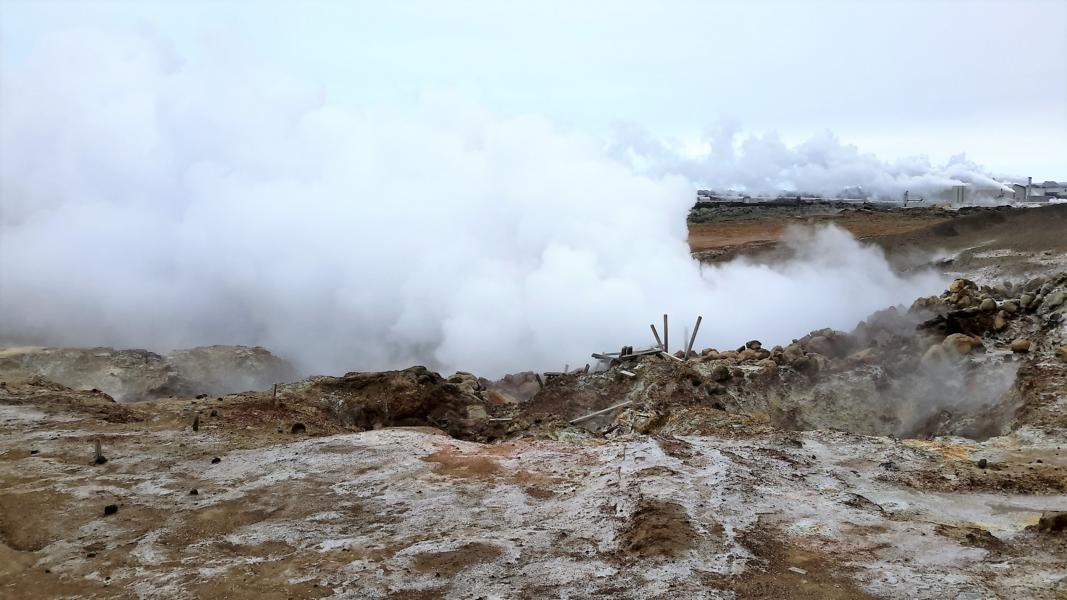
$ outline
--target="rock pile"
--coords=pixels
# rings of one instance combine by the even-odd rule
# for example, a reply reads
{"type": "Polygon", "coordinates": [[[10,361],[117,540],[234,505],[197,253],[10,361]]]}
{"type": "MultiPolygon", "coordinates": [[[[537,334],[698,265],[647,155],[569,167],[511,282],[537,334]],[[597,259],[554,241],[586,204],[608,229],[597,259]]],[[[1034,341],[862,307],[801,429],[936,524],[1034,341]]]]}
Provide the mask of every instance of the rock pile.
{"type": "Polygon", "coordinates": [[[583,427],[603,432],[655,430],[673,414],[694,406],[765,419],[783,428],[839,428],[861,433],[924,436],[955,434],[981,439],[1005,432],[1018,409],[1018,395],[1013,387],[1017,366],[1013,355],[1039,361],[1064,342],[1063,314],[1067,307],[1067,273],[1016,284],[982,286],[965,279],[956,279],[942,295],[919,299],[907,310],[892,308],[877,312],[850,332],[821,329],[785,345],[766,348],[757,339],[731,350],[703,349],[682,362],[651,354],[629,361],[625,369],[635,377],[621,377],[619,367],[598,373],[571,375],[551,381],[528,404],[516,409],[542,423],[567,421],[623,401],[633,402],[623,410],[581,423],[583,427]]]}
{"type": "Polygon", "coordinates": [[[466,439],[481,439],[487,436],[487,420],[494,405],[487,397],[484,383],[468,373],[458,373],[447,380],[440,375],[420,366],[397,371],[369,372],[350,372],[341,377],[318,376],[278,386],[277,400],[283,404],[297,403],[315,406],[327,413],[342,427],[358,430],[376,429],[389,426],[426,426],[438,428],[455,437],[466,439]]]}

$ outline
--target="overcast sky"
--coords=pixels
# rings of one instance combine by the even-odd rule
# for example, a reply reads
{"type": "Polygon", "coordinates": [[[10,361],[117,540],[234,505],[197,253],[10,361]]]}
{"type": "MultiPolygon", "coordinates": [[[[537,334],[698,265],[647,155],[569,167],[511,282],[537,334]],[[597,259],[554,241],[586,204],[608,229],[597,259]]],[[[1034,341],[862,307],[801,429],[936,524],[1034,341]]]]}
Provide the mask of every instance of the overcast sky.
{"type": "Polygon", "coordinates": [[[204,39],[224,39],[226,51],[242,52],[316,82],[333,104],[357,106],[408,104],[427,93],[454,93],[503,114],[533,113],[549,117],[563,127],[602,133],[618,122],[635,123],[656,135],[696,141],[709,125],[724,117],[738,120],[747,132],[777,131],[790,143],[830,129],[844,141],[887,159],[925,153],[937,162],[961,151],[996,173],[1067,179],[1067,2],[1062,0],[983,2],[946,1],[830,2],[512,2],[188,2],[3,0],[0,26],[5,63],[20,61],[48,31],[85,27],[147,30],[172,45],[178,57],[205,51],[204,39]]]}

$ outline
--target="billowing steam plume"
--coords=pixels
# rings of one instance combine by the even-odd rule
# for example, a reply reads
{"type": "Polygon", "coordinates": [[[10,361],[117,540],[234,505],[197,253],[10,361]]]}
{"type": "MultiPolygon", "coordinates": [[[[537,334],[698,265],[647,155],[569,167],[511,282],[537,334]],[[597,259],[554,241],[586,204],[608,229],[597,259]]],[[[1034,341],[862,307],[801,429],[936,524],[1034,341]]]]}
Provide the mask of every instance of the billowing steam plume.
{"type": "Polygon", "coordinates": [[[988,195],[1010,189],[964,155],[953,156],[943,165],[933,165],[926,157],[918,156],[887,162],[872,154],[860,152],[855,146],[841,143],[830,131],[795,146],[786,145],[775,133],[743,136],[736,121],[724,119],[707,131],[701,143],[706,151],[694,157],[632,125],[617,126],[610,148],[611,154],[643,173],[680,173],[697,184],[722,193],[733,192],[754,195],[774,195],[793,192],[832,197],[843,196],[899,200],[906,190],[919,195],[932,195],[958,185],[967,185],[988,195]]]}
{"type": "Polygon", "coordinates": [[[753,337],[775,344],[823,326],[848,328],[876,309],[934,291],[941,283],[932,275],[903,278],[893,273],[881,255],[836,229],[794,239],[795,259],[773,267],[738,262],[702,271],[687,253],[685,218],[695,189],[683,176],[645,176],[608,154],[599,140],[563,133],[537,117],[501,118],[451,98],[428,98],[409,111],[359,110],[329,104],[322,89],[261,66],[238,53],[214,48],[211,60],[179,59],[150,36],[79,32],[54,36],[23,63],[4,65],[1,124],[0,338],[37,343],[169,348],[214,343],[262,344],[314,371],[364,370],[419,363],[492,375],[529,368],[554,369],[586,362],[588,352],[641,343],[650,322],[669,311],[679,340],[682,322],[704,314],[698,345],[728,347],[753,337]]]}

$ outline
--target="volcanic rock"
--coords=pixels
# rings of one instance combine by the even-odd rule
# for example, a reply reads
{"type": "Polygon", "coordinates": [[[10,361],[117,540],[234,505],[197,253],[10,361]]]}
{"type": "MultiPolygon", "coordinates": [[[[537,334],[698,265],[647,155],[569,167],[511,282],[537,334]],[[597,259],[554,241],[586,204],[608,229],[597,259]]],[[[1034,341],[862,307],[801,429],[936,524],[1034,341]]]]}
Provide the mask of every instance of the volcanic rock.
{"type": "Polygon", "coordinates": [[[1007,327],[1008,322],[1007,319],[1007,313],[1004,311],[1000,311],[994,318],[993,326],[996,331],[1000,331],[1007,327]]]}
{"type": "Polygon", "coordinates": [[[398,371],[371,372],[367,373],[352,372],[340,377],[319,376],[279,387],[279,397],[287,400],[315,404],[328,413],[342,426],[366,429],[394,426],[430,426],[439,428],[458,436],[465,434],[467,427],[467,406],[474,404],[484,404],[484,397],[470,393],[466,380],[460,384],[450,383],[438,374],[424,367],[418,366],[398,371]]]}
{"type": "Polygon", "coordinates": [[[960,333],[955,333],[946,337],[942,344],[946,350],[950,350],[959,355],[967,354],[977,347],[981,345],[981,340],[972,336],[960,333]]]}
{"type": "Polygon", "coordinates": [[[729,368],[721,363],[711,368],[710,377],[713,381],[718,382],[726,381],[731,378],[731,374],[729,368]]]}

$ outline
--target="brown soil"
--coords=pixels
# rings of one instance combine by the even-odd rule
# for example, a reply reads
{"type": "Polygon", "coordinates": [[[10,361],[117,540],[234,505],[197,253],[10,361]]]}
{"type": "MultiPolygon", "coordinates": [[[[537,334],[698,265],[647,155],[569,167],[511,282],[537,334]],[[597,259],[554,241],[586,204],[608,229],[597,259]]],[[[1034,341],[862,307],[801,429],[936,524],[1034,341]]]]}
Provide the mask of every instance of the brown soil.
{"type": "Polygon", "coordinates": [[[13,550],[25,552],[33,552],[41,549],[58,538],[57,530],[62,524],[62,508],[73,499],[68,495],[52,491],[9,494],[0,494],[0,541],[13,550]]]}
{"type": "Polygon", "coordinates": [[[411,562],[413,568],[417,571],[423,573],[432,573],[444,576],[451,576],[472,565],[493,561],[501,556],[504,552],[498,547],[493,545],[481,543],[470,543],[454,550],[440,552],[422,553],[414,555],[411,562]]]}
{"type": "Polygon", "coordinates": [[[783,216],[779,210],[766,217],[761,216],[757,207],[753,207],[753,213],[743,218],[735,217],[715,223],[689,223],[689,244],[692,252],[716,251],[725,257],[745,248],[765,245],[777,242],[787,227],[791,225],[808,226],[834,224],[847,230],[860,239],[903,234],[950,220],[955,214],[946,211],[919,209],[912,211],[895,210],[891,211],[849,209],[831,214],[815,215],[783,216]]]}
{"type": "Polygon", "coordinates": [[[832,214],[791,216],[778,208],[762,211],[755,205],[742,219],[731,215],[715,222],[689,223],[689,245],[695,255],[705,262],[718,262],[745,255],[773,258],[783,231],[790,225],[836,225],[849,231],[858,238],[882,247],[894,263],[903,268],[910,268],[927,262],[934,252],[963,252],[950,265],[953,270],[973,271],[988,266],[1025,273],[1040,270],[1026,254],[1063,252],[1067,247],[1067,203],[1036,208],[1016,209],[1007,207],[962,209],[957,211],[924,208],[907,210],[870,208],[840,210],[832,214]],[[982,252],[1009,250],[1023,255],[997,256],[981,256],[982,252]]]}
{"type": "Polygon", "coordinates": [[[787,537],[780,533],[764,531],[758,529],[743,535],[742,542],[756,557],[758,564],[741,576],[728,580],[729,587],[743,600],[778,600],[782,599],[803,600],[871,600],[877,598],[860,589],[854,582],[842,573],[847,570],[838,560],[819,552],[791,545],[784,541],[787,537]],[[790,570],[790,566],[806,572],[800,573],[790,570]]]}
{"type": "Polygon", "coordinates": [[[456,453],[446,448],[425,457],[421,460],[437,464],[437,473],[448,476],[470,478],[487,478],[498,474],[502,471],[499,465],[494,459],[482,456],[470,456],[456,453]]]}
{"type": "Polygon", "coordinates": [[[656,500],[644,499],[638,505],[620,539],[620,557],[629,560],[637,558],[666,558],[679,556],[691,548],[698,536],[694,530],[684,507],[674,503],[656,500]]]}

